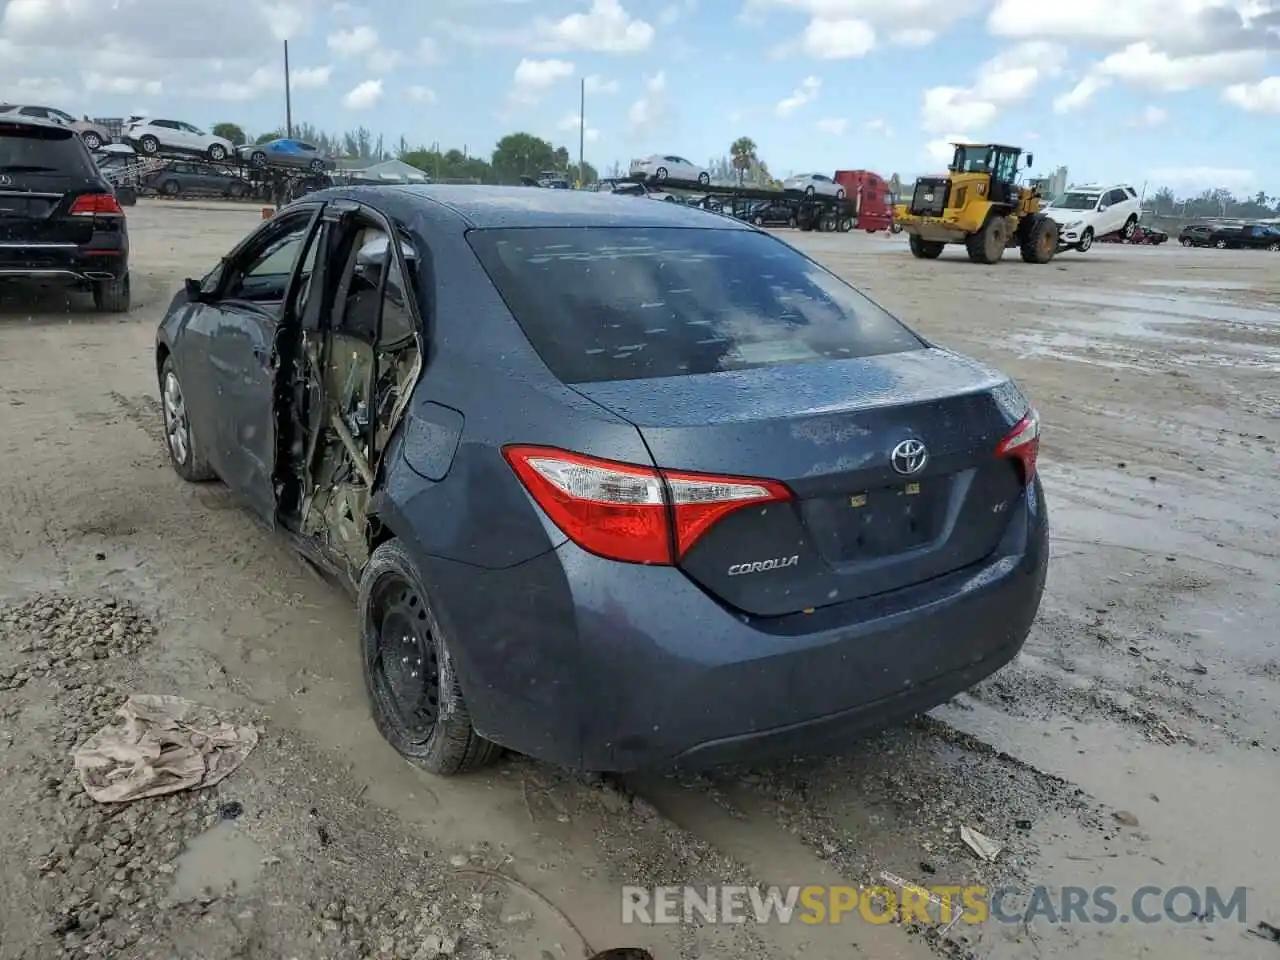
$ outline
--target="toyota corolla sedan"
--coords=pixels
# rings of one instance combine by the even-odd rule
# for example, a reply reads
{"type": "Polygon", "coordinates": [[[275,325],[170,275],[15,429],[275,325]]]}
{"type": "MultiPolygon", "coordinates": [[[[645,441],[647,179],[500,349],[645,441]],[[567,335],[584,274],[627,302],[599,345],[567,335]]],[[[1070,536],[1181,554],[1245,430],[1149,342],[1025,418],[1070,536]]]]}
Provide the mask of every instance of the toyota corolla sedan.
{"type": "Polygon", "coordinates": [[[359,611],[359,650],[374,722],[396,750],[435,774],[457,774],[510,750],[589,771],[626,771],[825,751],[941,703],[1007,664],[1021,649],[1041,600],[1048,554],[1046,509],[1037,472],[1039,416],[1006,375],[927,342],[861,293],[784,242],[747,224],[679,204],[645,203],[601,193],[438,185],[326,189],[284,208],[175,297],[159,327],[155,355],[170,461],[187,482],[224,481],[264,523],[352,589],[359,611]]]}

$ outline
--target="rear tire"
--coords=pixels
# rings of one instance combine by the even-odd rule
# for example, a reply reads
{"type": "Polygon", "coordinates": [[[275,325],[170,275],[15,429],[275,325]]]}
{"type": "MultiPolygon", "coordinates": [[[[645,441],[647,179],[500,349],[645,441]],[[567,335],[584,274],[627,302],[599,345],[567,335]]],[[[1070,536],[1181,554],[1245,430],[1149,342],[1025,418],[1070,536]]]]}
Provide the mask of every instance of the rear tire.
{"type": "Polygon", "coordinates": [[[1020,246],[1020,251],[1023,261],[1029,263],[1043,264],[1051,261],[1057,250],[1059,239],[1059,231],[1056,222],[1045,216],[1037,214],[1032,216],[1023,233],[1020,246]]]}
{"type": "Polygon", "coordinates": [[[169,179],[161,183],[159,189],[159,193],[168,197],[176,197],[180,192],[180,185],[177,180],[169,179]]]}
{"type": "Polygon", "coordinates": [[[911,234],[909,238],[909,245],[912,255],[919,259],[926,259],[930,260],[937,259],[943,251],[945,244],[941,242],[924,240],[917,235],[911,234]]]}
{"type": "Polygon", "coordinates": [[[991,213],[980,229],[965,240],[968,257],[973,262],[988,265],[992,265],[1000,261],[1008,245],[1009,235],[1008,221],[997,213],[991,213]]]}
{"type": "Polygon", "coordinates": [[[501,755],[502,748],[478,735],[473,727],[453,663],[448,643],[412,557],[396,538],[379,546],[370,558],[361,577],[358,604],[361,632],[362,668],[375,723],[382,736],[408,761],[437,776],[451,776],[489,765],[501,755]]]}
{"type": "Polygon", "coordinates": [[[122,278],[110,281],[97,281],[93,283],[92,291],[95,308],[98,312],[107,313],[127,313],[131,305],[131,289],[129,276],[127,272],[122,278]]]}

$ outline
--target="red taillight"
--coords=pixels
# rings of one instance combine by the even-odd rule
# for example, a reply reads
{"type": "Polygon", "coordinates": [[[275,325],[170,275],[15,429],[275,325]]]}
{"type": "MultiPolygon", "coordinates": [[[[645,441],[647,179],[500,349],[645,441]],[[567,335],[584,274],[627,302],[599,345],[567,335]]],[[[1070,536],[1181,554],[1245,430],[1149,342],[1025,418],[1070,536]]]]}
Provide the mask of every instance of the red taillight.
{"type": "Polygon", "coordinates": [[[123,211],[115,196],[108,193],[81,195],[75,199],[69,211],[69,215],[76,216],[92,217],[99,216],[124,216],[123,211]]]}
{"type": "Polygon", "coordinates": [[[999,444],[996,450],[997,457],[1016,459],[1021,464],[1024,482],[1030,484],[1036,473],[1040,436],[1040,424],[1038,413],[1032,408],[999,444]]]}
{"type": "Polygon", "coordinates": [[[624,562],[670,565],[676,562],[718,521],[742,507],[791,499],[791,492],[779,482],[755,479],[669,471],[599,459],[554,448],[534,446],[510,446],[502,452],[527,490],[547,515],[569,538],[586,550],[603,557],[624,562]]]}

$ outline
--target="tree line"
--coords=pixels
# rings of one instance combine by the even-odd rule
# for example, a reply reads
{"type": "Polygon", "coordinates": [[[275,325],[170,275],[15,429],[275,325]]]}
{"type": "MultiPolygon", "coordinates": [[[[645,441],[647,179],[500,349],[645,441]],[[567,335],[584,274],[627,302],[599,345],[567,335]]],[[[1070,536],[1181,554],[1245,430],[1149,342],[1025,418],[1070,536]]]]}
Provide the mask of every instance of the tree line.
{"type": "MultiPolygon", "coordinates": [[[[438,145],[411,145],[403,136],[392,145],[363,127],[341,133],[329,133],[305,121],[294,126],[294,136],[334,156],[374,162],[397,159],[421,170],[438,182],[519,183],[521,178],[553,170],[585,184],[596,182],[602,174],[590,163],[584,163],[580,172],[568,149],[524,131],[503,136],[487,155],[475,154],[467,148],[444,148],[438,145]]],[[[1225,189],[1205,190],[1192,196],[1180,196],[1167,186],[1146,194],[1143,206],[1156,216],[1189,219],[1212,217],[1250,219],[1280,216],[1280,197],[1261,192],[1240,197],[1225,189]]],[[[713,181],[767,189],[780,187],[782,182],[771,173],[752,138],[744,136],[734,140],[725,154],[706,162],[713,181]]],[[[225,122],[213,126],[213,132],[240,146],[251,141],[261,143],[285,136],[284,130],[272,130],[250,139],[238,124],[225,122]]],[[[629,171],[617,161],[604,170],[604,177],[621,178],[629,171]]],[[[895,173],[887,180],[901,191],[899,176],[895,173]]]]}

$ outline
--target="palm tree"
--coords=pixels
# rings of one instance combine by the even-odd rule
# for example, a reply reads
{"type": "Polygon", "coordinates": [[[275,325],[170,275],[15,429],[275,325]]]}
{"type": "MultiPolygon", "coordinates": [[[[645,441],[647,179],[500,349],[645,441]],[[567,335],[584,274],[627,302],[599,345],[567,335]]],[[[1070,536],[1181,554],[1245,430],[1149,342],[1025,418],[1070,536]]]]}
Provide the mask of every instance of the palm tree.
{"type": "Polygon", "coordinates": [[[757,147],[752,138],[743,136],[737,139],[731,144],[730,151],[732,158],[732,165],[737,170],[740,187],[744,181],[747,171],[758,162],[757,147]]]}

